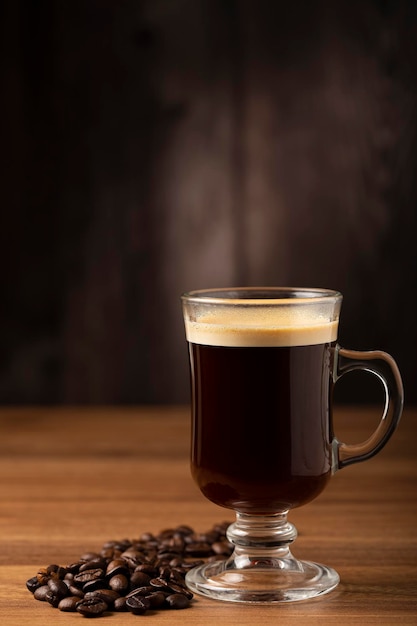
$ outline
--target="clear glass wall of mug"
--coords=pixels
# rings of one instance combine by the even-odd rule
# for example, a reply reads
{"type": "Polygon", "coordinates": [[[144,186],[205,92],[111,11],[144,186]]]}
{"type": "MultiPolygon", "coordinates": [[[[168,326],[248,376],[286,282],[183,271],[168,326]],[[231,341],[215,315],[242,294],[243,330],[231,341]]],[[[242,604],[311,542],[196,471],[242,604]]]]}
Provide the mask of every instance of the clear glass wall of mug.
{"type": "Polygon", "coordinates": [[[234,545],[234,554],[227,560],[205,564],[187,573],[187,584],[196,592],[218,599],[242,602],[281,602],[307,599],[328,592],[338,584],[339,576],[335,570],[325,565],[297,560],[291,553],[290,546],[296,537],[296,529],[286,518],[290,510],[308,503],[322,492],[334,472],[347,465],[368,459],[382,448],[395,430],[402,412],[403,394],[400,374],[392,357],[381,351],[359,352],[341,348],[337,341],[342,296],[338,292],[320,289],[271,288],[240,288],[193,291],[182,296],[186,335],[189,345],[191,371],[192,421],[191,473],[204,496],[216,504],[236,511],[236,522],[228,529],[228,538],[234,545]],[[332,429],[332,388],[342,374],[355,369],[363,369],[374,374],[382,381],[385,394],[385,409],[377,428],[364,443],[353,445],[340,442],[332,429]]]}

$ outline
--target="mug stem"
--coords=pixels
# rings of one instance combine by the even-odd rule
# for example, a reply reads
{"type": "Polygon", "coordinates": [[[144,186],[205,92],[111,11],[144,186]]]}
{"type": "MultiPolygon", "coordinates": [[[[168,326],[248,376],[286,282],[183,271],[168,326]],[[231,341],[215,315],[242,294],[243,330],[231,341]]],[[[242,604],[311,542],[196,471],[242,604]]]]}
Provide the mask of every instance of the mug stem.
{"type": "Polygon", "coordinates": [[[319,564],[296,559],[292,554],[290,548],[297,536],[296,527],[287,520],[287,510],[273,515],[261,516],[236,513],[236,522],[229,527],[227,537],[234,546],[234,552],[227,560],[210,562],[191,570],[186,577],[187,584],[192,590],[209,597],[237,602],[264,603],[287,602],[311,598],[331,591],[339,583],[339,576],[332,568],[319,564]]]}

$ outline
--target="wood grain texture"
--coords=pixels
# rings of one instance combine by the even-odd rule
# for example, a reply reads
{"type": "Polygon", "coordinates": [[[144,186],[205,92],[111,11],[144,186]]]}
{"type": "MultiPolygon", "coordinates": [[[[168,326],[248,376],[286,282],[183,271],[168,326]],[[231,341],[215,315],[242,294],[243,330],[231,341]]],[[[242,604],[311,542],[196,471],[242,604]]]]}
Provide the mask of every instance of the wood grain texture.
{"type": "MultiPolygon", "coordinates": [[[[55,562],[64,565],[74,561],[85,551],[98,550],[107,539],[135,538],[145,531],[155,532],[184,522],[199,531],[208,530],[213,523],[234,518],[232,513],[206,501],[191,480],[188,467],[189,429],[188,408],[1,409],[0,414],[0,517],[1,539],[0,562],[0,623],[10,626],[80,623],[80,617],[61,613],[33,599],[25,587],[25,581],[36,573],[37,568],[55,562]]],[[[307,603],[260,607],[240,606],[197,598],[190,610],[160,614],[146,618],[156,623],[208,626],[220,623],[252,626],[256,623],[313,624],[417,624],[417,411],[406,410],[399,428],[386,448],[372,460],[346,469],[335,475],[325,492],[313,503],[292,512],[291,518],[300,533],[293,550],[297,556],[325,562],[337,569],[341,576],[341,585],[328,596],[307,603]]],[[[339,437],[349,442],[359,441],[367,436],[379,417],[376,410],[351,407],[336,410],[336,429],[339,437]]],[[[104,622],[116,625],[136,623],[136,616],[112,614],[104,622]]]]}

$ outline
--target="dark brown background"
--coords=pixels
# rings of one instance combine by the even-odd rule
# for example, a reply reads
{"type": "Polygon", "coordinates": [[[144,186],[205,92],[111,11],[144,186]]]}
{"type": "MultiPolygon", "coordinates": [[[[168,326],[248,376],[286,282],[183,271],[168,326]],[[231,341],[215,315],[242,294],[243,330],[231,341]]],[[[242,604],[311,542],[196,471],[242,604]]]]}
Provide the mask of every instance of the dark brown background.
{"type": "MultiPolygon", "coordinates": [[[[193,288],[256,284],[287,284],[336,288],[345,294],[340,336],[342,344],[360,349],[380,347],[394,354],[403,373],[408,402],[416,402],[416,236],[417,4],[411,0],[290,2],[235,0],[39,0],[6,0],[2,5],[2,219],[0,244],[2,281],[0,403],[101,403],[182,402],[188,399],[188,368],[179,300],[180,292],[193,288]]],[[[359,382],[354,389],[339,387],[344,400],[372,399],[359,382]]]]}

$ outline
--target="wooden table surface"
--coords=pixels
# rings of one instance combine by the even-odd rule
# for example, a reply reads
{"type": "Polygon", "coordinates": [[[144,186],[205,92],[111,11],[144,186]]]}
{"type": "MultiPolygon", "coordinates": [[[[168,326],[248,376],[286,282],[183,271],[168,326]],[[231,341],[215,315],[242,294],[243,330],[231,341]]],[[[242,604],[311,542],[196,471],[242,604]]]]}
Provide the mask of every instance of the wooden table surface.
{"type": "MultiPolygon", "coordinates": [[[[75,561],[84,552],[99,549],[107,539],[136,538],[145,531],[157,532],[165,528],[185,523],[202,532],[209,529],[216,522],[233,519],[233,513],[206,501],[191,480],[188,463],[189,443],[189,409],[180,407],[143,407],[139,408],[4,408],[0,410],[0,482],[1,508],[0,624],[6,626],[80,624],[81,616],[61,612],[35,600],[25,587],[26,580],[36,574],[38,567],[54,563],[65,565],[75,561]]],[[[191,625],[228,624],[244,625],[265,624],[417,624],[417,409],[407,409],[393,439],[378,456],[364,463],[349,467],[336,474],[323,494],[311,504],[293,511],[290,517],[300,533],[293,550],[296,556],[329,564],[339,572],[342,582],[334,592],[313,601],[261,607],[226,603],[197,597],[186,611],[166,611],[144,617],[149,624],[191,625]]],[[[352,443],[364,438],[378,419],[377,409],[340,408],[335,413],[338,437],[352,443]]],[[[135,624],[139,618],[131,614],[113,613],[102,622],[110,626],[135,624]]]]}

